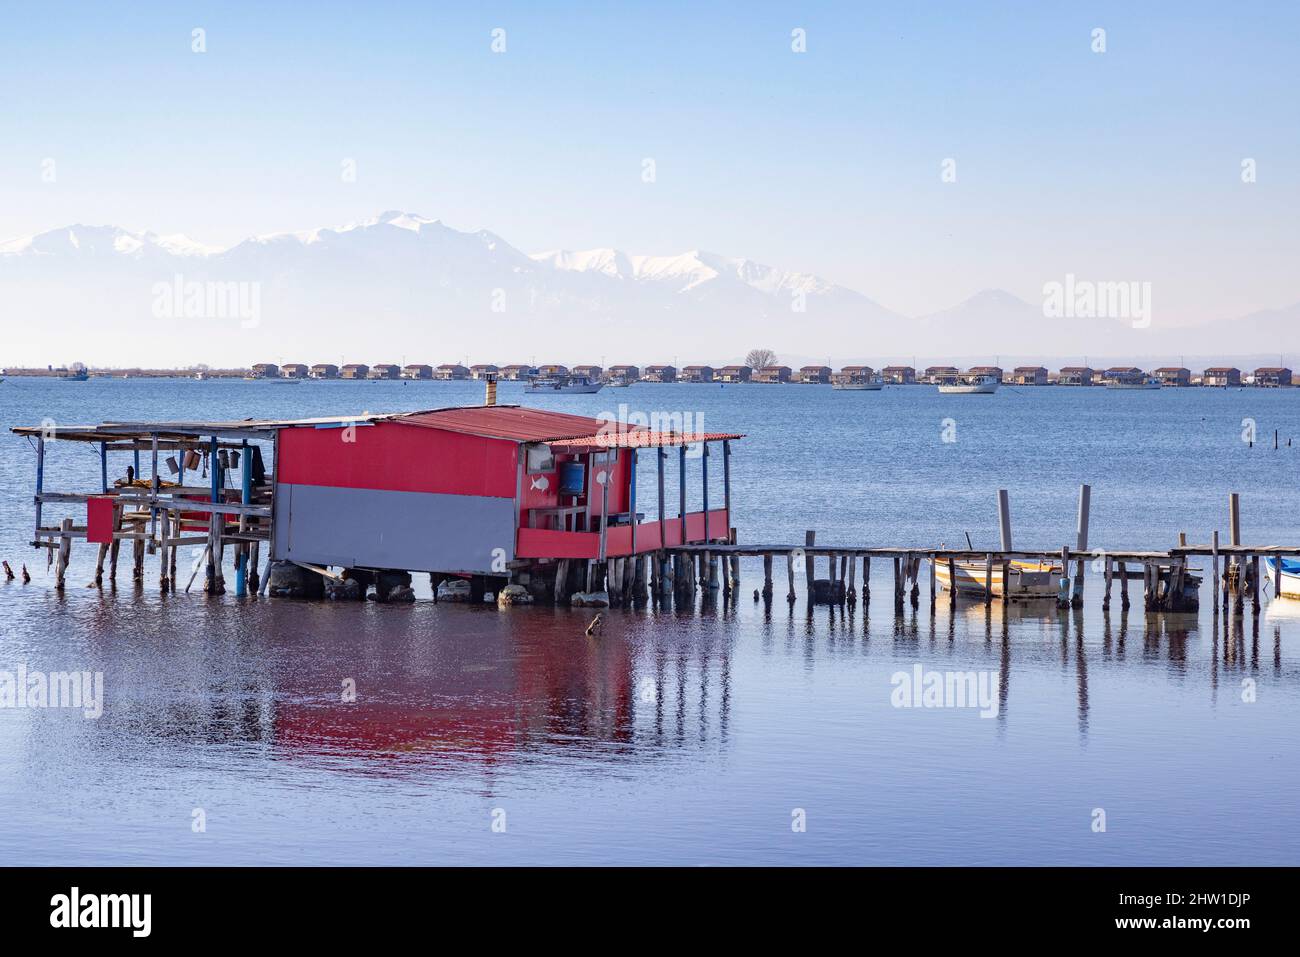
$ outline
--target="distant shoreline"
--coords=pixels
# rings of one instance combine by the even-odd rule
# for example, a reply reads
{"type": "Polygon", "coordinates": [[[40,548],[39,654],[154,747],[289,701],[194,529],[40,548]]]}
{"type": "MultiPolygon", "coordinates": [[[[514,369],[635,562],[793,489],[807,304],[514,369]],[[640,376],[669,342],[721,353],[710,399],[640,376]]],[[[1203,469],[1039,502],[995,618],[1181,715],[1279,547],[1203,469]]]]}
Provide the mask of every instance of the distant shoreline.
{"type": "MultiPolygon", "coordinates": [[[[1053,371],[1041,366],[1019,366],[1011,370],[995,366],[931,366],[921,370],[908,366],[888,366],[876,369],[866,366],[847,366],[837,371],[828,366],[806,366],[796,369],[782,365],[752,369],[746,366],[613,366],[606,369],[591,365],[573,367],[574,373],[607,383],[618,378],[627,384],[828,385],[849,377],[875,376],[885,386],[940,385],[971,376],[990,376],[1007,387],[1103,387],[1114,384],[1147,382],[1150,388],[1213,388],[1236,387],[1289,388],[1300,383],[1288,367],[1266,365],[1253,369],[1225,365],[1209,366],[1200,371],[1173,365],[1146,370],[1131,366],[1100,368],[1069,366],[1053,371]]],[[[285,366],[262,364],[246,368],[96,368],[77,365],[89,378],[150,379],[369,381],[465,382],[480,381],[492,374],[501,382],[523,382],[536,375],[569,375],[569,368],[559,365],[478,365],[471,367],[449,364],[438,367],[425,365],[285,366]]],[[[69,368],[19,368],[0,369],[0,378],[70,378],[69,368]]]]}

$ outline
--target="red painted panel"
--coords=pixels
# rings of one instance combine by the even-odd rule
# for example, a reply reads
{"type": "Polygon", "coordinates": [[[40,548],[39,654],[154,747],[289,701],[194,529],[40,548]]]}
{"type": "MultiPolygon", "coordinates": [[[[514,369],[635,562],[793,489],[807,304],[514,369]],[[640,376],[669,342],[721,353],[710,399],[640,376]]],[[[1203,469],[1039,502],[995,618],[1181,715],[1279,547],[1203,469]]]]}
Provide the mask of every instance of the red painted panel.
{"type": "Polygon", "coordinates": [[[278,481],[291,484],[515,498],[517,474],[517,446],[514,442],[390,422],[352,428],[287,428],[280,432],[278,481]]]}
{"type": "Polygon", "coordinates": [[[87,541],[91,543],[111,543],[113,534],[113,520],[114,504],[112,499],[108,497],[93,497],[87,500],[87,541]]]}
{"type": "Polygon", "coordinates": [[[568,532],[545,529],[519,528],[517,537],[516,558],[565,558],[594,559],[599,556],[599,535],[595,533],[581,532],[568,532]]]}
{"type": "MultiPolygon", "coordinates": [[[[520,528],[517,537],[516,556],[522,558],[569,558],[590,559],[599,558],[599,533],[577,532],[520,528]]],[[[609,527],[606,538],[606,557],[623,557],[631,554],[631,525],[609,527]]],[[[657,550],[660,546],[659,522],[640,523],[637,527],[637,554],[643,554],[657,550]]],[[[726,509],[718,509],[709,511],[709,531],[714,540],[725,537],[729,527],[726,509]]],[[[704,512],[687,513],[687,543],[704,542],[704,512]]],[[[672,518],[665,522],[665,547],[673,547],[681,544],[681,518],[672,518]]]]}

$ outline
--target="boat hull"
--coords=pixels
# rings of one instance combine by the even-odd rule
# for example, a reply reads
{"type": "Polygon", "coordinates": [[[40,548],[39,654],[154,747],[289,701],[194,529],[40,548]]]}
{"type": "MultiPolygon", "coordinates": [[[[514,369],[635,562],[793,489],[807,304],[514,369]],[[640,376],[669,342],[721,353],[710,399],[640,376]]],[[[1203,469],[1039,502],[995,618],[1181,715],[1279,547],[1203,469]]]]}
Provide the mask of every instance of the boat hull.
{"type": "Polygon", "coordinates": [[[882,389],[882,384],[878,382],[861,382],[841,383],[837,382],[832,384],[832,389],[838,391],[878,391],[882,389]]]}
{"type": "MultiPolygon", "coordinates": [[[[1005,579],[1001,563],[994,563],[989,581],[993,597],[1007,597],[1012,600],[1053,599],[1057,597],[1062,572],[1059,563],[1015,561],[1009,563],[1005,579]]],[[[986,567],[984,561],[970,560],[958,560],[953,563],[956,577],[955,588],[957,593],[984,597],[986,593],[985,581],[986,567]]],[[[933,571],[938,585],[946,590],[955,590],[947,561],[940,559],[934,563],[933,571]]]]}
{"type": "Polygon", "coordinates": [[[998,383],[993,382],[971,384],[963,383],[942,385],[938,386],[938,392],[945,394],[991,394],[996,392],[998,388],[998,383]]]}
{"type": "MultiPolygon", "coordinates": [[[[1277,597],[1300,599],[1300,561],[1288,559],[1282,559],[1282,573],[1280,577],[1280,586],[1277,597]]],[[[1279,560],[1275,557],[1270,556],[1263,559],[1268,578],[1273,581],[1276,577],[1276,567],[1279,560]]]]}
{"type": "Polygon", "coordinates": [[[600,382],[582,385],[567,385],[539,386],[529,385],[525,390],[527,394],[542,394],[546,395],[565,394],[594,394],[600,392],[603,386],[600,382]]]}

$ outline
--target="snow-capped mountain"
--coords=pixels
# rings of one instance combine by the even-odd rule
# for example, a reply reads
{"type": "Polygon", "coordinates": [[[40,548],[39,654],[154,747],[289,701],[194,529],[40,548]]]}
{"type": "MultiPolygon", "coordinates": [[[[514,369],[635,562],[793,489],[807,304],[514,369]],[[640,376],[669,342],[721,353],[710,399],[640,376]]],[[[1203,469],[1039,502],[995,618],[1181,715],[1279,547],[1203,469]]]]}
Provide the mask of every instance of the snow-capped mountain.
{"type": "MultiPolygon", "coordinates": [[[[631,350],[639,362],[680,355],[729,358],[760,344],[780,350],[822,336],[829,342],[892,333],[901,317],[853,291],[816,277],[698,250],[674,256],[631,255],[614,249],[526,254],[489,230],[467,232],[410,212],[388,211],[376,217],[339,227],[255,236],[221,250],[183,238],[109,227],[76,225],[0,244],[0,303],[29,317],[40,329],[84,343],[83,353],[98,363],[119,362],[150,348],[148,338],[123,335],[135,323],[163,320],[174,324],[166,352],[147,361],[249,362],[249,355],[359,354],[363,361],[389,361],[400,355],[436,362],[471,355],[506,359],[535,354],[562,354],[571,361],[631,350]],[[237,293],[258,316],[227,314],[237,293]],[[202,357],[187,351],[188,330],[202,357]]],[[[48,343],[35,342],[23,351],[27,361],[47,362],[48,343]]]]}
{"type": "Polygon", "coordinates": [[[969,357],[1148,356],[1202,353],[1232,355],[1263,344],[1286,353],[1300,350],[1300,305],[1192,328],[1148,327],[1107,319],[1049,318],[1042,306],[997,289],[988,289],[948,309],[915,320],[892,311],[857,292],[815,276],[698,250],[675,255],[637,255],[611,248],[526,254],[492,231],[463,231],[409,212],[389,211],[370,219],[338,227],[255,236],[223,249],[184,237],[78,224],[0,243],[0,313],[7,321],[0,366],[68,361],[69,344],[76,344],[77,357],[96,364],[243,364],[277,358],[311,361],[347,355],[359,361],[448,361],[469,356],[486,361],[600,361],[735,361],[752,347],[771,347],[789,363],[832,357],[869,362],[920,355],[956,361],[969,357]]]}

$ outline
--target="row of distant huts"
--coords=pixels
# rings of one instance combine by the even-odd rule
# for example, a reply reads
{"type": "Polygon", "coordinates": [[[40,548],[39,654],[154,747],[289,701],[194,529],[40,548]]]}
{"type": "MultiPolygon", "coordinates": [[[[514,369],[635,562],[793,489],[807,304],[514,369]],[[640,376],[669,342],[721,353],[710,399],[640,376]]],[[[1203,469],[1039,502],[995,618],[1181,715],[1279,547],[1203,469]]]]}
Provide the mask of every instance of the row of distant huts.
{"type": "Polygon", "coordinates": [[[976,366],[963,371],[953,366],[931,366],[918,373],[910,367],[891,366],[881,370],[884,382],[903,384],[916,383],[942,383],[951,381],[962,375],[988,375],[1005,384],[1027,386],[1061,385],[1066,386],[1103,386],[1111,384],[1131,385],[1154,379],[1163,387],[1233,387],[1247,384],[1266,387],[1292,386],[1292,370],[1284,367],[1262,367],[1245,372],[1235,367],[1220,366],[1207,368],[1197,375],[1187,367],[1164,366],[1148,371],[1132,366],[1117,366],[1101,369],[1084,366],[1064,367],[1054,373],[1041,366],[1020,366],[1008,371],[996,366],[976,366]]]}
{"type": "Polygon", "coordinates": [[[423,364],[317,364],[313,365],[260,363],[252,367],[252,378],[344,379],[453,381],[485,378],[490,373],[502,380],[522,380],[531,376],[580,375],[596,380],[617,380],[661,383],[682,382],[705,383],[783,383],[828,384],[844,379],[878,376],[887,384],[936,384],[951,381],[962,375],[989,375],[1006,384],[1026,386],[1051,385],[1084,386],[1139,382],[1151,376],[1167,387],[1211,386],[1228,387],[1250,384],[1267,387],[1292,386],[1292,370],[1284,367],[1263,367],[1244,373],[1236,367],[1211,367],[1196,375],[1186,367],[1162,367],[1148,372],[1136,367],[1093,368],[1085,366],[1065,367],[1054,373],[1041,366],[1020,366],[1008,371],[996,366],[977,366],[964,370],[951,366],[930,366],[919,372],[911,366],[889,366],[876,370],[868,366],[845,366],[837,372],[828,366],[810,365],[797,369],[779,364],[755,369],[745,365],[710,366],[692,365],[678,369],[671,365],[616,365],[606,369],[596,365],[566,366],[554,363],[540,366],[479,364],[468,366],[452,363],[435,366],[423,364]]]}

